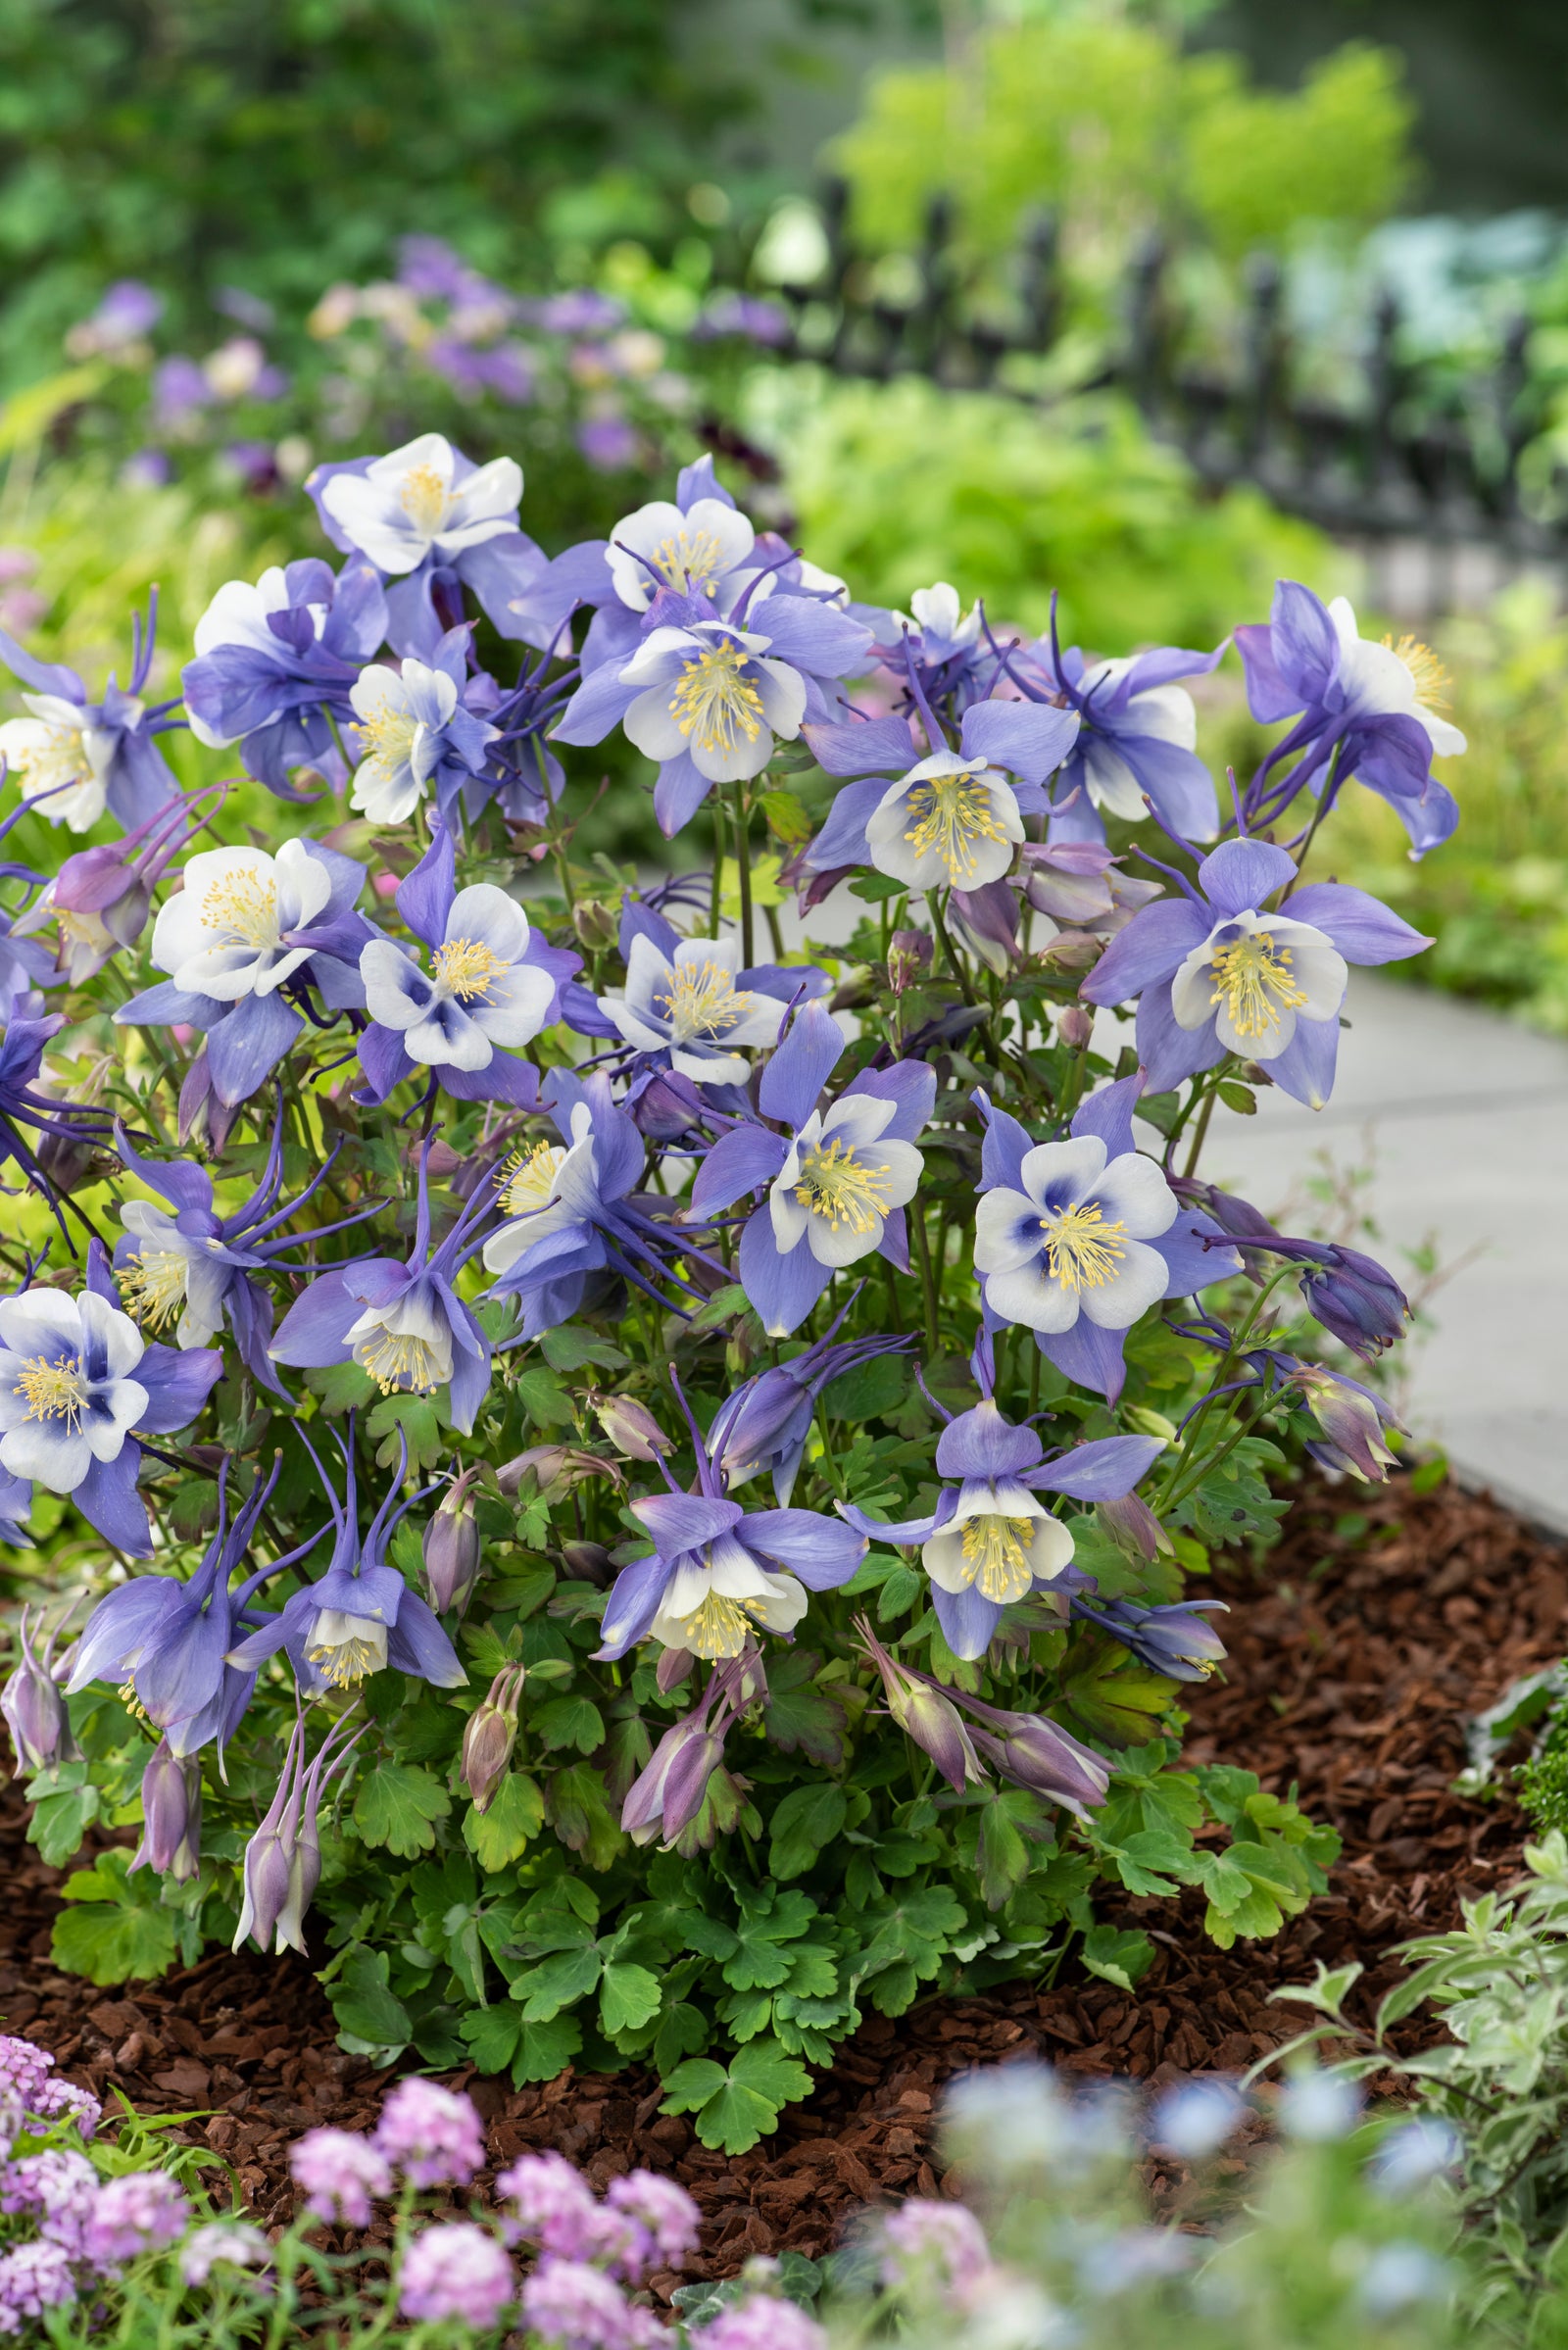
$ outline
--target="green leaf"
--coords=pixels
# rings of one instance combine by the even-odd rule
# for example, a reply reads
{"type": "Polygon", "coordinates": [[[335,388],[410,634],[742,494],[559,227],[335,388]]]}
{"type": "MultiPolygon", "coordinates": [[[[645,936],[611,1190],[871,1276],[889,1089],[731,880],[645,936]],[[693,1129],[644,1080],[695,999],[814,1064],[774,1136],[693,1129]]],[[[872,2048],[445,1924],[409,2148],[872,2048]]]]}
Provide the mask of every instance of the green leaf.
{"type": "Polygon", "coordinates": [[[1084,1641],[1076,1651],[1077,1667],[1062,1678],[1062,1696],[1082,1726],[1091,1733],[1119,1747],[1145,1742],[1175,1701],[1176,1684],[1130,1661],[1125,1650],[1097,1635],[1084,1641]]]}
{"type": "Polygon", "coordinates": [[[886,875],[871,873],[861,875],[849,884],[851,894],[869,904],[882,903],[906,893],[908,885],[886,875]]]}
{"type": "Polygon", "coordinates": [[[319,1399],[325,1416],[338,1416],[352,1409],[363,1409],[376,1401],[379,1390],[362,1366],[351,1360],[322,1368],[308,1369],[304,1373],[305,1384],[319,1399]]]}
{"type": "Polygon", "coordinates": [[[354,1805],[353,1818],[359,1834],[367,1844],[390,1849],[398,1858],[413,1859],[435,1844],[434,1823],[449,1817],[452,1799],[430,1772],[412,1765],[380,1763],[365,1774],[354,1805]]]}
{"type": "Polygon", "coordinates": [[[858,1423],[895,1411],[910,1383],[906,1356],[900,1354],[883,1354],[864,1362],[831,1382],[823,1392],[822,1401],[829,1418],[858,1423]]]}
{"type": "Polygon", "coordinates": [[[702,2010],[688,2001],[675,2002],[662,2019],[653,2046],[653,2059],[661,2078],[667,2081],[683,2058],[701,2052],[710,2034],[709,2023],[702,2010]]]}
{"type": "Polygon", "coordinates": [[[87,1829],[100,1815],[101,1800],[98,1788],[85,1779],[83,1784],[34,1797],[26,1832],[27,1840],[34,1844],[49,1867],[65,1867],[79,1849],[87,1829]]]}
{"type": "Polygon", "coordinates": [[[541,1365],[534,1365],[517,1374],[515,1384],[517,1395],[530,1419],[542,1427],[572,1425],[575,1421],[575,1407],[553,1372],[541,1365]]]}
{"type": "Polygon", "coordinates": [[[1085,1934],[1081,1954],[1083,1962],[1090,1972],[1130,1993],[1152,1963],[1155,1954],[1153,1946],[1148,1935],[1138,1931],[1118,1930],[1106,1925],[1097,1925],[1085,1934]]]}
{"type": "Polygon", "coordinates": [[[400,2050],[412,2041],[414,2028],[407,2010],[390,1989],[390,1966],[387,1951],[356,1948],[327,1989],[340,2034],[353,2040],[363,2049],[400,2050]]]}
{"type": "Polygon", "coordinates": [[[487,1874],[499,1873],[515,1861],[544,1825],[544,1801],[536,1781],[521,1772],[508,1772],[499,1785],[485,1813],[470,1805],[464,1819],[464,1841],[487,1874]]]}
{"type": "Polygon", "coordinates": [[[1022,1795],[1031,1817],[1038,1811],[1033,1797],[1021,1789],[1008,1789],[987,1803],[981,1813],[977,1872],[983,1896],[990,1910],[1001,1909],[1030,1871],[1030,1850],[1016,1820],[1018,1795],[1022,1795]]]}
{"type": "Polygon", "coordinates": [[[529,1725],[547,1749],[572,1746],[585,1755],[593,1753],[605,1742],[605,1725],[598,1708],[585,1696],[563,1696],[551,1700],[529,1715],[529,1725]]]}
{"type": "Polygon", "coordinates": [[[922,1598],[925,1589],[925,1578],[914,1570],[902,1565],[883,1581],[876,1604],[876,1617],[879,1624],[887,1624],[906,1614],[922,1598]]]}
{"type": "Polygon", "coordinates": [[[465,2014],[458,2029],[473,2062],[482,2074],[495,2074],[507,2069],[515,2053],[522,2029],[522,2021],[518,2009],[510,2002],[503,2002],[465,2014]]]}
{"type": "Polygon", "coordinates": [[[121,1847],[102,1854],[91,1871],[73,1873],[63,1889],[68,1906],[55,1921],[51,1940],[51,1956],[63,1972],[83,1976],[99,1986],[161,1977],[173,1964],[176,1953],[176,1920],[173,1912],[160,1905],[161,1880],[149,1870],[127,1879],[130,1854],[121,1847]]]}
{"type": "Polygon", "coordinates": [[[216,1527],[219,1515],[219,1486],[215,1480],[193,1479],[181,1485],[169,1506],[169,1521],[172,1532],[181,1542],[194,1542],[204,1533],[216,1527]]]}
{"type": "Polygon", "coordinates": [[[443,1436],[443,1422],[432,1397],[393,1393],[380,1398],[367,1420],[367,1433],[372,1441],[381,1440],[375,1456],[378,1467],[396,1470],[401,1454],[400,1438],[407,1440],[409,1475],[416,1477],[438,1462],[449,1447],[443,1436]]]}
{"type": "Polygon", "coordinates": [[[782,1882],[805,1873],[836,1839],[845,1823],[848,1805],[842,1789],[830,1784],[800,1787],[785,1796],[774,1811],[770,1826],[769,1867],[773,1879],[782,1882]]]}
{"type": "Polygon", "coordinates": [[[817,1914],[814,1904],[799,1891],[784,1894],[770,1909],[744,1915],[737,1929],[738,1948],[723,1965],[724,1979],[733,1988],[778,1988],[788,1978],[791,1957],[781,1946],[805,1934],[817,1914]]]}
{"type": "Polygon", "coordinates": [[[591,1944],[556,1952],[513,1981],[513,1991],[518,1997],[524,2021],[544,2023],[588,1995],[599,1983],[603,1963],[597,1945],[591,1944]]]}
{"type": "Polygon", "coordinates": [[[813,1762],[830,1769],[842,1764],[846,1749],[847,1715],[842,1700],[828,1689],[818,1686],[813,1678],[822,1665],[820,1656],[808,1650],[793,1650],[769,1663],[769,1694],[763,1717],[769,1742],[784,1753],[802,1751],[813,1762]]]}
{"type": "Polygon", "coordinates": [[[555,2080],[582,2049],[582,2031],[575,2019],[563,2015],[543,2023],[523,2019],[511,2074],[514,2086],[555,2080]]]}
{"type": "Polygon", "coordinates": [[[663,1997],[659,1978],[647,1968],[630,1962],[615,1962],[605,1966],[600,1988],[600,2013],[602,2027],[608,2036],[641,2028],[658,2014],[663,1997]]]}
{"type": "Polygon", "coordinates": [[[592,1363],[611,1370],[625,1366],[629,1359],[622,1349],[599,1335],[571,1324],[564,1324],[543,1334],[540,1345],[547,1363],[557,1372],[567,1373],[592,1363]]]}
{"type": "Polygon", "coordinates": [[[666,2096],[662,2110],[668,2113],[694,2112],[700,2142],[733,2155],[742,2153],[775,2129],[782,2106],[806,2097],[810,2085],[808,2073],[771,2038],[760,2038],[743,2047],[727,2070],[710,2059],[696,2057],[678,2066],[666,2081],[666,2096]]]}
{"type": "Polygon", "coordinates": [[[721,1288],[692,1316],[689,1327],[694,1333],[715,1328],[750,1311],[750,1302],[743,1287],[732,1284],[721,1288]]]}
{"type": "Polygon", "coordinates": [[[548,1817],[562,1842],[571,1850],[582,1853],[590,1868],[600,1871],[610,1868],[625,1842],[615,1812],[612,1810],[602,1776],[590,1765],[583,1762],[554,1774],[548,1784],[546,1803],[548,1817]]]}

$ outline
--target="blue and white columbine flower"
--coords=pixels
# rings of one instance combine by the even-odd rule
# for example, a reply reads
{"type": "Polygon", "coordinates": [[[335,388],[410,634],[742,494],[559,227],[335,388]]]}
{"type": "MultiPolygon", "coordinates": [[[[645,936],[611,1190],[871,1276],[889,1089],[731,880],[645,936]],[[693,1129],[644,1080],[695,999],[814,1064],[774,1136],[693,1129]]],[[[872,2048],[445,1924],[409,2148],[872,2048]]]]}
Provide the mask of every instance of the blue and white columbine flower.
{"type": "Polygon", "coordinates": [[[386,940],[374,940],[361,953],[360,971],[371,1024],[360,1039],[360,1057],[369,1082],[368,1100],[384,1101],[397,1084],[422,1066],[458,1099],[510,1099],[532,1106],[538,1091],[535,1071],[512,1057],[557,1015],[561,982],[580,959],[546,948],[533,937],[527,915],[519,905],[492,883],[455,890],[455,851],[450,828],[437,821],[432,847],[396,894],[402,919],[432,952],[427,972],[413,953],[386,940]]]}
{"type": "Polygon", "coordinates": [[[734,594],[725,595],[733,575],[743,572],[753,554],[756,532],[726,494],[711,494],[694,499],[685,507],[665,501],[651,502],[615,523],[605,551],[612,583],[619,602],[637,613],[645,612],[661,588],[671,589],[684,598],[704,598],[722,615],[734,594]]]}
{"type": "Polygon", "coordinates": [[[1120,1499],[1130,1493],[1163,1447],[1160,1438],[1122,1436],[1083,1444],[1047,1464],[1037,1432],[1008,1423],[990,1397],[948,1423],[937,1443],[936,1465],[939,1475],[961,1482],[945,1486],[931,1514],[892,1525],[874,1521],[854,1505],[839,1505],[849,1522],[871,1541],[921,1545],[938,1620],[953,1654],[969,1661],[985,1654],[1007,1607],[1059,1581],[1074,1556],[1074,1534],[1038,1497],[1042,1491],[1094,1501],[1120,1499]]]}
{"type": "Polygon", "coordinates": [[[737,1125],[717,1142],[698,1170],[689,1210],[693,1222],[706,1222],[741,1199],[765,1187],[768,1199],[745,1223],[739,1253],[740,1280],[770,1337],[796,1330],[839,1270],[875,1250],[904,1272],[909,1270],[904,1207],[914,1195],[924,1162],[913,1142],[929,1116],[935,1094],[935,1072],[915,1061],[864,1072],[829,1104],[819,1105],[821,1090],[849,1042],[840,1023],[819,1004],[808,1003],[796,1014],[787,1036],[762,1072],[758,1099],[761,1115],[785,1131],[758,1124],[737,1125]]]}
{"type": "Polygon", "coordinates": [[[741,947],[737,937],[680,939],[667,955],[645,931],[637,933],[628,946],[625,989],[599,997],[600,1006],[623,1041],[640,1053],[663,1053],[674,1070],[698,1083],[741,1086],[747,1082],[751,1065],[740,1049],[776,1045],[788,1006],[777,998],[748,990],[740,966],[741,947]]]}
{"type": "Polygon", "coordinates": [[[1229,1053],[1265,1065],[1275,1084],[1312,1108],[1321,1108],[1332,1088],[1348,963],[1377,964],[1414,955],[1431,942],[1366,893],[1338,883],[1309,884],[1296,891],[1281,911],[1266,911],[1265,901],[1294,882],[1297,868],[1287,852],[1263,841],[1230,840],[1211,853],[1199,867],[1199,888],[1144,907],[1117,935],[1079,991],[1091,1004],[1112,1004],[1138,997],[1137,1045],[1150,1092],[1158,1093],[1216,1065],[1229,1053]]]}
{"type": "Polygon", "coordinates": [[[430,664],[406,657],[398,670],[377,663],[363,670],[350,695],[356,721],[350,730],[361,752],[350,806],[377,823],[405,823],[433,789],[442,811],[483,768],[498,728],[475,717],[463,704],[462,689],[466,677],[464,653],[469,633],[465,627],[444,640],[430,664]]]}
{"type": "Polygon", "coordinates": [[[146,626],[133,614],[131,678],[125,690],[111,676],[98,703],[90,702],[83,678],[68,665],[41,661],[0,630],[0,661],[22,681],[28,715],[0,723],[0,754],[24,802],[37,802],[40,813],[79,834],[90,829],[107,809],[125,829],[145,823],[178,793],[178,785],[154,738],[176,722],[174,702],[149,706],[140,699],[153,660],[157,591],[146,626]]]}
{"type": "Polygon", "coordinates": [[[1082,722],[1054,793],[1053,840],[1102,840],[1104,814],[1135,822],[1144,816],[1147,804],[1169,830],[1188,841],[1212,840],[1218,829],[1218,808],[1212,776],[1197,754],[1197,712],[1191,696],[1177,680],[1212,672],[1226,650],[1224,643],[1208,655],[1178,648],[1156,648],[1131,657],[1089,663],[1078,649],[1060,650],[1054,614],[1050,636],[1009,661],[1010,672],[1025,692],[1041,691],[1063,697],[1082,722]]]}
{"type": "Polygon", "coordinates": [[[342,780],[343,768],[332,727],[346,726],[354,712],[350,697],[360,667],[376,654],[386,635],[388,608],[374,565],[362,557],[351,560],[336,576],[325,563],[315,558],[266,569],[257,582],[229,581],[220,588],[194,630],[195,659],[181,672],[185,707],[196,739],[218,749],[238,743],[245,769],[283,798],[299,798],[288,781],[292,770],[308,762],[342,780]]]}

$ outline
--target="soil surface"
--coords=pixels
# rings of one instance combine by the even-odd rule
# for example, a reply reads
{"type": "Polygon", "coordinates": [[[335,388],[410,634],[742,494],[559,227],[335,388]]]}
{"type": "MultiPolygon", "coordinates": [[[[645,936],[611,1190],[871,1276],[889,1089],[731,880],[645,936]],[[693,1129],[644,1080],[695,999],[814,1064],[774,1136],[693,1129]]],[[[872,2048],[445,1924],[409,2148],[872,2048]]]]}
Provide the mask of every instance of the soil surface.
{"type": "MultiPolygon", "coordinates": [[[[647,2076],[572,2077],[527,2089],[459,2072],[488,2122],[492,2175],[524,2148],[559,2147],[600,2185],[637,2164],[675,2174],[707,2214],[704,2249],[687,2276],[726,2276],[752,2254],[829,2250],[851,2211],[867,2201],[941,2190],[932,2132],[943,2081],[969,2067],[1035,2052],[1073,2075],[1167,2082],[1193,2072],[1242,2070],[1300,2028],[1303,2010],[1270,2003],[1274,1989],[1353,1957],[1368,1969],[1350,2004],[1364,2015],[1400,1971],[1392,1946],[1457,1922],[1461,1900],[1518,1876],[1524,1821],[1506,1791],[1489,1803],[1458,1801],[1448,1789],[1464,1760],[1462,1725],[1514,1679],[1568,1650],[1568,1553],[1518,1519],[1450,1484],[1420,1497],[1401,1483],[1386,1489],[1303,1487],[1281,1543],[1261,1565],[1218,1572],[1211,1592],[1228,1600],[1226,1679],[1194,1690],[1188,1757],[1242,1765],[1338,1829],[1346,1844],[1329,1891],[1274,1940],[1219,1952],[1201,1936],[1202,1899],[1106,1901],[1104,1914],[1152,1934],[1159,1955],[1135,1999],[1070,1970],[1049,1990],[1023,1982],[975,1999],[931,1998],[895,2023],[872,2017],[770,2141],[736,2159],[700,2147],[686,2118],[661,2117],[659,2086],[647,2076]]],[[[308,2127],[370,2125],[389,2078],[336,2049],[329,2008],[303,1961],[213,1953],[187,1973],[108,1994],[52,1971],[48,1941],[60,1879],[24,1840],[24,1811],[16,1788],[0,1791],[0,2026],[51,2048],[70,2077],[155,2113],[197,2113],[177,2133],[220,2153],[261,2219],[280,2223],[291,2210],[286,2146],[308,2127]]]]}

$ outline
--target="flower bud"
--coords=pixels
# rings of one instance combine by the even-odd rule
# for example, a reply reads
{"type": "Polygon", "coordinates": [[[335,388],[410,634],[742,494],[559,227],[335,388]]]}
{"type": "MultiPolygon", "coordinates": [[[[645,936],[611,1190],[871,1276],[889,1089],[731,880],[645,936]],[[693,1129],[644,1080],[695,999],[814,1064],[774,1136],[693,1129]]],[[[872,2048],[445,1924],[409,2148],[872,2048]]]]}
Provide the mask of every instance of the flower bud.
{"type": "Polygon", "coordinates": [[[1218,1634],[1206,1620],[1207,1612],[1226,1609],[1223,1601],[1181,1602],[1152,1606],[1117,1599],[1095,1605],[1075,1599],[1073,1613],[1106,1631],[1150,1669],[1171,1679],[1187,1682],[1202,1682],[1227,1655],[1218,1634]]]}
{"type": "Polygon", "coordinates": [[[143,1774],[140,1789],[145,1826],[128,1873],[147,1865],[160,1874],[172,1873],[177,1883],[185,1883],[199,1872],[202,1782],[200,1756],[175,1757],[166,1737],[161,1740],[143,1774]]]}
{"type": "Polygon", "coordinates": [[[1060,1041],[1071,1050],[1078,1051],[1086,1050],[1092,1039],[1094,1023],[1093,1012],[1087,1007],[1074,1004],[1064,1007],[1058,1017],[1057,1027],[1060,1041]]]}
{"type": "Polygon", "coordinates": [[[481,1547],[470,1488],[471,1470],[455,1481],[424,1529],[422,1543],[423,1561],[432,1602],[438,1614],[466,1607],[478,1577],[481,1547]]]}
{"type": "Polygon", "coordinates": [[[1348,1346],[1364,1356],[1374,1355],[1400,1339],[1410,1311],[1406,1297],[1393,1277],[1374,1260],[1360,1252],[1333,1245],[1325,1250],[1325,1263],[1308,1265],[1301,1277],[1301,1289],[1313,1317],[1348,1346]]]}
{"type": "Polygon", "coordinates": [[[65,1699],[50,1668],[55,1635],[51,1634],[40,1654],[33,1651],[26,1614],[24,1610],[19,1635],[20,1662],[0,1691],[0,1711],[9,1729],[16,1756],[16,1776],[22,1778],[77,1757],[65,1699]]]}
{"type": "Polygon", "coordinates": [[[889,947],[888,965],[889,984],[895,996],[901,994],[920,979],[931,966],[934,953],[933,941],[926,933],[911,929],[901,929],[893,934],[889,947]]]}
{"type": "Polygon", "coordinates": [[[673,1442],[645,1406],[633,1399],[614,1395],[595,1396],[593,1403],[595,1414],[611,1443],[624,1456],[651,1463],[673,1449],[673,1442]]]}
{"type": "Polygon", "coordinates": [[[693,1652],[685,1648],[671,1647],[661,1650],[656,1670],[656,1686],[662,1694],[669,1694],[689,1678],[697,1660],[693,1652]]]}
{"type": "Polygon", "coordinates": [[[1004,978],[1017,957],[1018,899],[1007,880],[997,880],[974,890],[953,889],[950,899],[950,912],[965,945],[996,975],[1004,978]]]}
{"type": "Polygon", "coordinates": [[[1396,1414],[1371,1392],[1325,1367],[1298,1363],[1291,1377],[1322,1432],[1322,1440],[1307,1442],[1306,1450],[1326,1468],[1348,1473],[1369,1482],[1386,1482],[1389,1468],[1396,1464],[1396,1456],[1384,1438],[1386,1429],[1403,1429],[1396,1414]]]}
{"type": "Polygon", "coordinates": [[[1111,1771],[1102,1758],[1043,1716],[998,1713],[994,1708],[977,1708],[993,1726],[996,1735],[977,1729],[972,1734],[976,1745],[1008,1780],[1077,1813],[1105,1803],[1111,1771]]]}
{"type": "Polygon", "coordinates": [[[1096,1503],[1097,1516],[1121,1545],[1152,1561],[1160,1550],[1170,1554],[1172,1547],[1169,1537],[1149,1504],[1135,1493],[1096,1503]]]}
{"type": "Polygon", "coordinates": [[[700,1811],[710,1773],[723,1759],[724,1739],[709,1728],[709,1708],[706,1700],[664,1734],[650,1760],[629,1790],[622,1808],[620,1827],[640,1845],[659,1837],[669,1844],[700,1811]]]}
{"type": "Polygon", "coordinates": [[[518,1701],[525,1677],[521,1664],[504,1668],[496,1677],[487,1695],[469,1719],[463,1739],[460,1774],[478,1812],[486,1811],[508,1767],[516,1738],[518,1701]]]}
{"type": "Polygon", "coordinates": [[[572,908],[572,924],[579,943],[590,951],[607,949],[614,945],[617,937],[617,919],[614,910],[608,905],[594,901],[579,901],[572,908]]]}
{"type": "Polygon", "coordinates": [[[561,1556],[574,1579],[592,1584],[602,1590],[607,1590],[615,1578],[615,1570],[610,1551],[601,1544],[590,1542],[569,1542],[562,1544],[561,1556]]]}

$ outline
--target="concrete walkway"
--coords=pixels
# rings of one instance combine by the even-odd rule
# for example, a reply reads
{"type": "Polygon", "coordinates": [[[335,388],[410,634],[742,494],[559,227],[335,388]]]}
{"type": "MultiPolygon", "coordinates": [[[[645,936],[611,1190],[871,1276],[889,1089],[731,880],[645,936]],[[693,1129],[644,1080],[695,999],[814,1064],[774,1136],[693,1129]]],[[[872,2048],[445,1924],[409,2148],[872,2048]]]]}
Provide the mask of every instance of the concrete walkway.
{"type": "Polygon", "coordinates": [[[1403,1405],[1415,1433],[1442,1444],[1458,1473],[1543,1523],[1568,1533],[1568,1046],[1450,998],[1353,972],[1335,1092],[1326,1109],[1314,1115],[1276,1092],[1263,1094],[1256,1118],[1217,1113],[1204,1154],[1204,1173],[1270,1212],[1291,1202],[1298,1215],[1315,1155],[1327,1151],[1338,1169],[1373,1168],[1361,1197],[1380,1231],[1362,1244],[1411,1289],[1419,1284],[1402,1252],[1432,1240],[1446,1280],[1430,1300],[1431,1331],[1408,1339],[1403,1405]]]}

